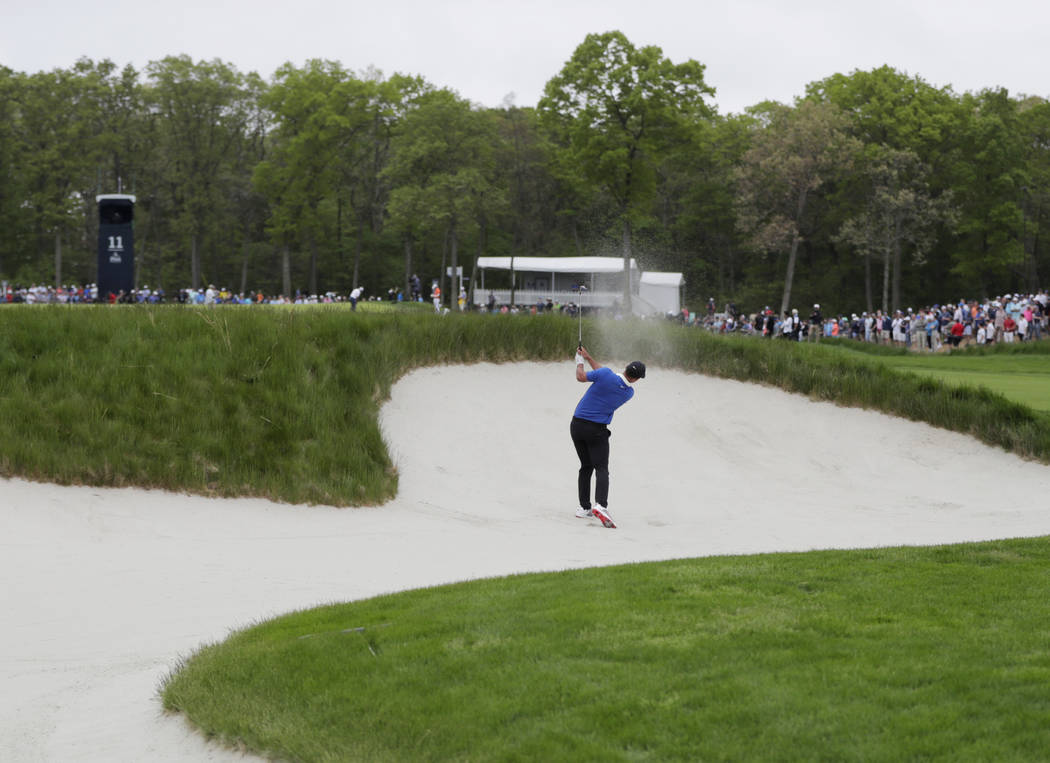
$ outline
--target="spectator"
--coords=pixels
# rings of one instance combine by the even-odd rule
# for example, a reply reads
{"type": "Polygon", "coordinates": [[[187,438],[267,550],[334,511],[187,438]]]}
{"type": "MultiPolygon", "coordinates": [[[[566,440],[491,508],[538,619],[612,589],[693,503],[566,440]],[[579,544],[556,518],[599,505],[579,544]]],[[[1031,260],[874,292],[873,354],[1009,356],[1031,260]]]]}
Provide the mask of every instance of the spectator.
{"type": "Polygon", "coordinates": [[[997,300],[994,310],[994,321],[995,337],[990,341],[1005,341],[1005,326],[1006,312],[997,300]]]}
{"type": "Polygon", "coordinates": [[[818,341],[821,333],[821,328],[824,322],[819,304],[814,304],[809,321],[809,337],[810,341],[818,341]]]}
{"type": "Polygon", "coordinates": [[[1003,327],[1003,341],[1006,343],[1014,343],[1015,333],[1017,329],[1017,323],[1014,319],[1011,313],[1007,310],[1004,318],[1003,327]]]}

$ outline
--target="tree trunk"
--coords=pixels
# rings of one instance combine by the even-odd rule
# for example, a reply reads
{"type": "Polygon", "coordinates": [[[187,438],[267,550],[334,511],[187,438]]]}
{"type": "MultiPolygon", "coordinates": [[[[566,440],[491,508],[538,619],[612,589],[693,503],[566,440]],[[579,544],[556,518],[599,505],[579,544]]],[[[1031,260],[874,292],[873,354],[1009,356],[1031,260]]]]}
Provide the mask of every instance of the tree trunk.
{"type": "Polygon", "coordinates": [[[1031,257],[1031,269],[1029,285],[1029,290],[1033,292],[1037,290],[1040,281],[1038,264],[1039,244],[1038,228],[1033,240],[1033,245],[1031,257]]]}
{"type": "Polygon", "coordinates": [[[898,213],[895,219],[895,231],[893,264],[892,281],[892,301],[891,306],[893,311],[900,309],[901,301],[902,257],[901,234],[901,225],[900,214],[898,213]]]}
{"type": "Polygon", "coordinates": [[[789,309],[791,296],[793,285],[793,279],[797,257],[797,252],[801,237],[796,227],[796,230],[793,236],[788,259],[784,288],[780,310],[781,317],[789,309]]]}
{"type": "Polygon", "coordinates": [[[804,188],[800,193],[797,203],[794,230],[788,261],[787,269],[780,313],[782,316],[789,307],[797,258],[798,247],[801,239],[801,226],[807,198],[807,192],[804,188]]]}
{"type": "Polygon", "coordinates": [[[311,253],[310,258],[310,263],[308,284],[310,296],[318,294],[317,283],[317,271],[318,247],[315,234],[311,233],[309,240],[311,253]]]}
{"type": "Polygon", "coordinates": [[[871,263],[871,257],[870,252],[865,252],[864,257],[865,291],[866,309],[869,314],[874,313],[873,302],[872,282],[871,263]]]}
{"type": "Polygon", "coordinates": [[[352,277],[352,287],[356,289],[359,284],[359,271],[363,248],[363,230],[360,218],[358,221],[352,277]]]}
{"type": "Polygon", "coordinates": [[[480,223],[476,254],[470,278],[470,285],[468,295],[468,305],[473,305],[476,301],[476,283],[478,268],[478,261],[484,254],[487,235],[487,223],[483,217],[480,223]]]}
{"type": "Polygon", "coordinates": [[[337,213],[336,236],[336,249],[338,262],[340,271],[342,270],[344,263],[344,255],[342,243],[342,200],[341,196],[337,196],[337,213]]]}
{"type": "Polygon", "coordinates": [[[54,256],[55,278],[55,286],[56,290],[62,286],[62,251],[61,236],[60,232],[56,231],[54,242],[54,256]]]}
{"type": "Polygon", "coordinates": [[[451,287],[449,297],[449,307],[456,307],[458,304],[458,299],[461,288],[461,279],[458,274],[458,239],[455,221],[452,221],[450,229],[450,233],[451,287]]]}
{"type": "Polygon", "coordinates": [[[632,311],[631,292],[632,288],[630,263],[631,257],[631,228],[629,220],[625,219],[623,223],[622,243],[623,251],[624,284],[623,301],[623,310],[626,315],[630,315],[632,311]]]}
{"type": "Polygon", "coordinates": [[[513,307],[515,303],[515,292],[516,280],[514,268],[515,252],[513,248],[512,248],[510,256],[510,277],[511,281],[510,286],[510,293],[509,306],[513,307]]]}
{"type": "Polygon", "coordinates": [[[441,263],[438,282],[442,297],[442,301],[447,296],[446,281],[446,273],[450,233],[446,228],[442,251],[441,263]]]}
{"type": "Polygon", "coordinates": [[[405,284],[404,293],[406,302],[411,298],[411,281],[413,252],[412,249],[412,239],[411,235],[406,235],[404,243],[404,252],[405,284]]]}
{"type": "MultiPolygon", "coordinates": [[[[1039,270],[1038,265],[1039,243],[1039,228],[1037,223],[1033,236],[1032,249],[1030,257],[1027,252],[1027,246],[1025,249],[1027,265],[1027,281],[1026,285],[1028,293],[1033,293],[1039,289],[1039,270]]],[[[1038,224],[1041,211],[1037,209],[1036,221],[1038,224]]]]}
{"type": "Polygon", "coordinates": [[[717,281],[717,291],[720,295],[728,293],[726,286],[726,272],[727,268],[726,259],[726,249],[719,247],[718,254],[717,281]]]}
{"type": "Polygon", "coordinates": [[[201,283],[200,264],[200,260],[198,242],[198,235],[195,231],[191,236],[191,279],[192,287],[196,290],[200,288],[201,283]]]}
{"type": "Polygon", "coordinates": [[[285,244],[282,250],[282,277],[283,293],[285,297],[291,297],[291,292],[290,256],[290,250],[289,245],[285,244]]]}
{"type": "Polygon", "coordinates": [[[241,279],[239,293],[243,295],[247,290],[247,283],[249,264],[249,245],[246,240],[242,245],[242,258],[241,279]]]}
{"type": "Polygon", "coordinates": [[[727,263],[728,273],[728,294],[735,294],[735,262],[734,251],[732,245],[727,245],[725,249],[725,258],[727,263]]]}
{"type": "Polygon", "coordinates": [[[881,308],[884,313],[888,311],[889,289],[891,262],[891,255],[888,249],[883,252],[884,254],[883,283],[881,308]]]}

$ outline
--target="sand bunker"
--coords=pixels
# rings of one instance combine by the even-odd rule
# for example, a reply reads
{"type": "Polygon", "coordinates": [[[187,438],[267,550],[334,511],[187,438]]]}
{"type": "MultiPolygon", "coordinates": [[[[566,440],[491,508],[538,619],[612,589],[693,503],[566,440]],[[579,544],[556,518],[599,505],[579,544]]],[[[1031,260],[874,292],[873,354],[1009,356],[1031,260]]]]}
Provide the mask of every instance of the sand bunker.
{"type": "Polygon", "coordinates": [[[620,527],[614,531],[574,517],[577,461],[567,432],[571,412],[583,390],[570,363],[427,368],[400,380],[382,414],[383,430],[402,475],[398,498],[383,507],[360,509],[288,506],[259,500],[218,500],[149,491],[59,487],[16,480],[0,481],[4,629],[0,630],[0,760],[238,760],[244,757],[204,741],[180,718],[163,715],[155,688],[180,657],[251,622],[295,609],[427,585],[510,573],[706,555],[943,543],[1050,534],[1050,515],[1034,501],[1050,482],[1050,467],[1022,460],[963,436],[871,412],[835,407],[771,389],[653,368],[613,421],[610,508],[620,527]]]}

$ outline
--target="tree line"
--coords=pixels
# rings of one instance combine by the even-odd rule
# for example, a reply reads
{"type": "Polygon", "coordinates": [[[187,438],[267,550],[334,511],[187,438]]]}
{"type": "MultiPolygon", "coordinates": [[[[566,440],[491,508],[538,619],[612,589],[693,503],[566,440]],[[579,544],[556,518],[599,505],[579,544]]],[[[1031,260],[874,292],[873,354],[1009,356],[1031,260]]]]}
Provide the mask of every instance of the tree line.
{"type": "Polygon", "coordinates": [[[169,290],[206,285],[277,293],[405,289],[413,272],[430,281],[459,266],[470,277],[478,256],[610,255],[636,258],[644,269],[682,271],[690,301],[731,301],[751,309],[821,302],[831,309],[888,309],[1038,289],[1050,269],[1050,255],[1040,234],[1050,212],[1050,102],[996,88],[960,94],[887,66],[811,82],[793,104],[761,102],[738,114],[718,114],[702,63],[670,61],[657,46],[636,47],[620,32],[588,35],[549,82],[536,106],[481,107],[418,76],[351,70],[325,59],[280,67],[268,81],[222,61],[170,56],[137,69],[82,58],[69,68],[24,74],[0,66],[0,278],[16,284],[95,281],[97,193],[136,193],[136,282],[169,290]]]}

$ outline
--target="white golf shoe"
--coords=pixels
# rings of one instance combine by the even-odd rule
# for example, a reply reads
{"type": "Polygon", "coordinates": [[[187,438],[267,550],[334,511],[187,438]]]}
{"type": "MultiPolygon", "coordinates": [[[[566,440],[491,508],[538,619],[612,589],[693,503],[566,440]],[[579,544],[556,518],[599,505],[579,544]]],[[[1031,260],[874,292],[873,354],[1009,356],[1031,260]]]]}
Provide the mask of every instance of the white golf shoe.
{"type": "Polygon", "coordinates": [[[596,506],[592,510],[593,516],[601,521],[604,527],[612,529],[616,527],[606,507],[596,506]]]}

